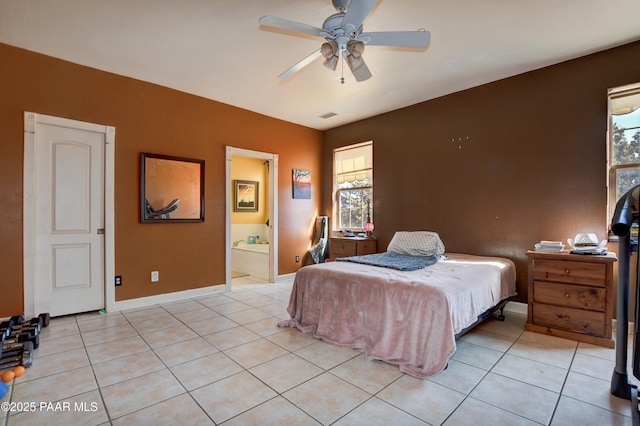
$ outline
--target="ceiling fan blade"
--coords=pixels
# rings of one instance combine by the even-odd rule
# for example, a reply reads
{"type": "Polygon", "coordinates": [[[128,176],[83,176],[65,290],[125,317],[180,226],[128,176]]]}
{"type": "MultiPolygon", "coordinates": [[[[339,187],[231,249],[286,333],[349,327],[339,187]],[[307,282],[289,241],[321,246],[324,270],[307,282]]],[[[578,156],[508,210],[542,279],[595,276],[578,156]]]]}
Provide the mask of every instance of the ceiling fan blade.
{"type": "Polygon", "coordinates": [[[305,24],[274,16],[269,15],[265,15],[259,19],[259,23],[262,25],[276,28],[288,31],[296,32],[310,35],[318,37],[322,37],[318,34],[323,30],[320,28],[305,24]]]}
{"type": "Polygon", "coordinates": [[[374,32],[362,33],[357,39],[368,45],[387,46],[410,47],[422,48],[427,46],[430,42],[431,36],[429,31],[399,31],[395,32],[374,32]]]}
{"type": "Polygon", "coordinates": [[[358,29],[362,24],[371,11],[378,2],[378,0],[351,0],[343,21],[343,27],[346,33],[348,34],[358,29]]]}
{"type": "Polygon", "coordinates": [[[366,80],[372,77],[372,75],[367,66],[364,62],[357,70],[353,72],[354,78],[355,76],[356,81],[361,82],[366,80]]]}
{"type": "Polygon", "coordinates": [[[302,69],[318,58],[322,57],[321,49],[317,50],[297,63],[288,69],[278,76],[279,79],[284,79],[289,77],[302,69]]]}

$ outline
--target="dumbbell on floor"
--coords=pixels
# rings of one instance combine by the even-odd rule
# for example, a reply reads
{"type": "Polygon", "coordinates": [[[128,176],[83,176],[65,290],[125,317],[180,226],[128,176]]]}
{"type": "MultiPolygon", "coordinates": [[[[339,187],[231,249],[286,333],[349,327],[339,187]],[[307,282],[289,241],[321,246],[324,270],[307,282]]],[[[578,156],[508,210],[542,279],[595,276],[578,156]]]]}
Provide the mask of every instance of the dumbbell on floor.
{"type": "Polygon", "coordinates": [[[0,325],[0,335],[4,334],[4,335],[8,336],[11,332],[16,327],[22,324],[23,320],[23,316],[14,316],[9,319],[9,320],[1,322],[0,325]]]}
{"type": "Polygon", "coordinates": [[[34,349],[38,349],[39,345],[39,336],[20,335],[17,339],[13,339],[5,340],[4,344],[5,343],[11,344],[30,343],[32,344],[34,349]]]}
{"type": "Polygon", "coordinates": [[[40,318],[42,321],[42,327],[48,327],[50,323],[50,314],[48,313],[42,313],[37,317],[40,318]]]}
{"type": "Polygon", "coordinates": [[[30,333],[34,335],[40,334],[42,327],[42,319],[38,317],[32,319],[28,322],[23,322],[22,324],[15,326],[11,328],[11,334],[15,334],[30,333]]]}
{"type": "Polygon", "coordinates": [[[19,343],[23,343],[29,341],[33,342],[34,349],[37,349],[39,346],[39,336],[35,330],[36,329],[26,329],[28,330],[12,333],[8,336],[4,335],[0,335],[0,340],[3,345],[10,344],[19,343]]]}
{"type": "Polygon", "coordinates": [[[28,341],[11,348],[12,350],[7,351],[4,347],[0,350],[0,370],[8,369],[20,365],[26,368],[32,367],[34,346],[31,341],[28,341]]]}
{"type": "MultiPolygon", "coordinates": [[[[50,313],[42,313],[26,322],[21,315],[12,317],[7,321],[0,322],[0,341],[4,341],[8,339],[13,339],[22,334],[28,334],[31,336],[29,337],[39,335],[43,327],[47,327],[50,322],[50,313]]],[[[34,344],[37,349],[38,343],[34,337],[34,344]]],[[[26,336],[22,336],[22,340],[23,342],[26,336]]]]}

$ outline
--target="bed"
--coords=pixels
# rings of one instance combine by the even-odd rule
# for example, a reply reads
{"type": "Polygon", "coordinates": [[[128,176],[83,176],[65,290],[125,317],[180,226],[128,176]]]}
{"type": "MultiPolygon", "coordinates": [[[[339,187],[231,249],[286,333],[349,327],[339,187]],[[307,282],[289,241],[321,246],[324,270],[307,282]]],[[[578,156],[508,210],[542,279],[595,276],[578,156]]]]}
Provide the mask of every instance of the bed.
{"type": "MultiPolygon", "coordinates": [[[[434,232],[438,241],[434,250],[431,244],[429,250],[407,250],[418,257],[433,256],[438,261],[428,266],[414,270],[401,270],[359,263],[357,258],[302,267],[296,274],[288,307],[291,319],[280,322],[281,327],[295,327],[329,343],[363,350],[367,358],[380,360],[399,365],[400,370],[415,377],[425,378],[441,372],[456,349],[456,336],[471,327],[485,314],[515,295],[515,266],[510,259],[444,252],[444,246],[434,232]]],[[[395,253],[393,244],[396,239],[397,232],[386,253],[395,253]]]]}

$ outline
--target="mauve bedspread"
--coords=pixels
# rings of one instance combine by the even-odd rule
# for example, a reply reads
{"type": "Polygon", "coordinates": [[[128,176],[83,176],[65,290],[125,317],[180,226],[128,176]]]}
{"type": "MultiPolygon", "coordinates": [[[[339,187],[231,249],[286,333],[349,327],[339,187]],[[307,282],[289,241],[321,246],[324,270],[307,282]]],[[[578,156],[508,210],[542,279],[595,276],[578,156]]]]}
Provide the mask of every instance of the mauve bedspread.
{"type": "Polygon", "coordinates": [[[508,297],[515,295],[515,267],[512,261],[502,258],[447,253],[448,258],[418,271],[401,271],[347,262],[332,262],[301,268],[296,275],[288,308],[291,320],[282,321],[279,325],[297,328],[329,343],[363,350],[369,359],[376,359],[399,365],[401,371],[422,378],[434,375],[442,371],[456,348],[455,335],[475,322],[478,316],[508,297]]]}

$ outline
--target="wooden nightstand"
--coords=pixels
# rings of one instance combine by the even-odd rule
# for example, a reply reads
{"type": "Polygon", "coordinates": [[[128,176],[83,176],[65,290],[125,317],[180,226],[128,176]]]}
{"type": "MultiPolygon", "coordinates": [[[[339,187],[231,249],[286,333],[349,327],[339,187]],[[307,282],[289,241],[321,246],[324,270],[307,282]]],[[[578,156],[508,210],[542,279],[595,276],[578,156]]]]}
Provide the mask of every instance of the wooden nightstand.
{"type": "Polygon", "coordinates": [[[340,257],[357,256],[376,253],[377,249],[377,242],[375,238],[351,237],[331,237],[329,240],[329,256],[330,260],[340,257]]]}
{"type": "Polygon", "coordinates": [[[612,337],[612,323],[614,306],[613,283],[613,264],[617,260],[615,254],[599,255],[582,255],[547,253],[528,251],[528,319],[524,329],[545,334],[613,348],[615,343],[612,337]]]}

